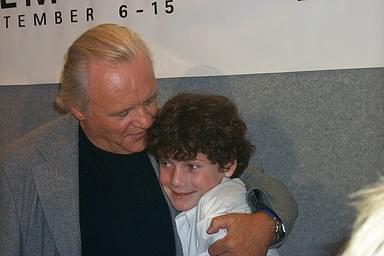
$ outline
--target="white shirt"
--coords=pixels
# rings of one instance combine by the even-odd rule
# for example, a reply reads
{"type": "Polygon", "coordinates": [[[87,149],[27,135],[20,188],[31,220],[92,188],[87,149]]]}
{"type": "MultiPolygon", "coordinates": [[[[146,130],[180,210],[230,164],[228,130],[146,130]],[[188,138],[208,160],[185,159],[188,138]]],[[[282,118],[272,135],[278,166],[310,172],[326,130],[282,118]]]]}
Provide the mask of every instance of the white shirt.
{"type": "MultiPolygon", "coordinates": [[[[215,241],[222,238],[226,235],[226,230],[222,229],[213,234],[208,234],[207,231],[213,217],[233,212],[242,213],[250,213],[251,211],[246,201],[246,191],[244,183],[240,179],[236,178],[231,179],[225,177],[222,182],[204,194],[200,199],[197,206],[187,211],[182,212],[177,215],[175,220],[177,229],[182,245],[184,256],[209,256],[208,247],[215,241]]],[[[268,256],[279,256],[278,252],[276,249],[268,250],[268,256]]]]}

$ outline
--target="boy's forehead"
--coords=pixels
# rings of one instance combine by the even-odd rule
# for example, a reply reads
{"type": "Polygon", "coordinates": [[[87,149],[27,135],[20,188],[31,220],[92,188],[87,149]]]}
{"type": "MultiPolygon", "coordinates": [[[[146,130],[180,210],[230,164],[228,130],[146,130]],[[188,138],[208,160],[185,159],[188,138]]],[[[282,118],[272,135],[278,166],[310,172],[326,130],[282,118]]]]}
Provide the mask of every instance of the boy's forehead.
{"type": "Polygon", "coordinates": [[[187,153],[183,152],[184,153],[177,153],[169,154],[165,157],[159,157],[165,159],[172,161],[179,162],[198,161],[204,161],[211,162],[206,154],[202,153],[197,153],[191,152],[187,153]]]}

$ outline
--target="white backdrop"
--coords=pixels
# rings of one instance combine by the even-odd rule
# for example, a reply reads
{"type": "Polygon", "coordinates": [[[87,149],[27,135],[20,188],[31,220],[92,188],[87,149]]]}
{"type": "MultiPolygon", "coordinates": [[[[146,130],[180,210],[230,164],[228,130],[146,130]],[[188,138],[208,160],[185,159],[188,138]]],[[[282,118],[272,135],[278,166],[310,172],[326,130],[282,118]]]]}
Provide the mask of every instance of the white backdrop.
{"type": "Polygon", "coordinates": [[[130,27],[141,34],[152,50],[155,58],[155,70],[158,78],[170,77],[244,74],[352,68],[384,67],[384,0],[378,0],[238,0],[234,1],[212,0],[125,0],[87,0],[5,0],[1,2],[0,17],[0,85],[54,83],[58,82],[65,52],[73,40],[88,28],[101,23],[119,23],[130,27]]]}

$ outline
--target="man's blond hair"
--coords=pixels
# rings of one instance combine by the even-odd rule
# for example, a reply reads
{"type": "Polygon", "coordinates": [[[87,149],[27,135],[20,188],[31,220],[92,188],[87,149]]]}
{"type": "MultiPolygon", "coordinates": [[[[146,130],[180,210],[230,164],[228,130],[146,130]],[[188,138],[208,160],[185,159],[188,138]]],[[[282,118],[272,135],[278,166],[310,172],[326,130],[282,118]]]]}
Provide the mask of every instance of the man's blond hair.
{"type": "Polygon", "coordinates": [[[140,54],[147,58],[152,65],[152,57],[150,52],[145,43],[138,34],[132,31],[126,27],[115,24],[102,24],[88,30],[75,40],[69,48],[67,53],[64,67],[62,72],[61,83],[56,98],[56,105],[64,111],[68,111],[70,106],[75,106],[84,111],[86,110],[88,101],[88,76],[87,67],[89,62],[93,59],[101,60],[112,63],[126,62],[130,61],[140,54]]]}

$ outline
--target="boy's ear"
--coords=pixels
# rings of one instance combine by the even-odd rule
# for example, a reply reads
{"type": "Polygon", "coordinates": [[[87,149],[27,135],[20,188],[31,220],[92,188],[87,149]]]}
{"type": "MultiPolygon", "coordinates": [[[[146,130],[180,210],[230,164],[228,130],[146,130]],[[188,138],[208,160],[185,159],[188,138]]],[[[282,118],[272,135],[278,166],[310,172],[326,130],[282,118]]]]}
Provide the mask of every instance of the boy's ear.
{"type": "Polygon", "coordinates": [[[229,177],[228,178],[232,177],[237,167],[237,160],[233,160],[235,161],[230,162],[225,165],[225,169],[226,171],[224,173],[225,177],[229,177]]]}

